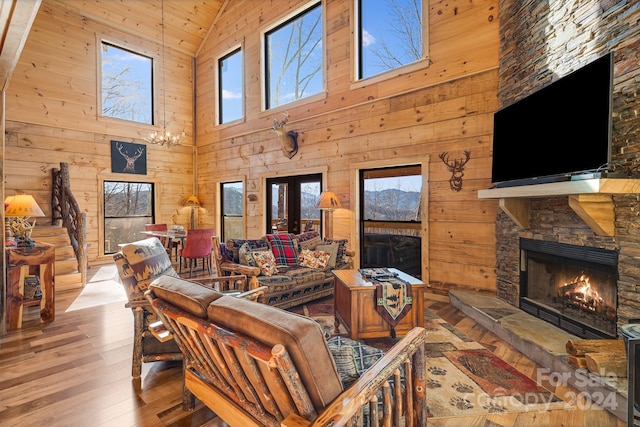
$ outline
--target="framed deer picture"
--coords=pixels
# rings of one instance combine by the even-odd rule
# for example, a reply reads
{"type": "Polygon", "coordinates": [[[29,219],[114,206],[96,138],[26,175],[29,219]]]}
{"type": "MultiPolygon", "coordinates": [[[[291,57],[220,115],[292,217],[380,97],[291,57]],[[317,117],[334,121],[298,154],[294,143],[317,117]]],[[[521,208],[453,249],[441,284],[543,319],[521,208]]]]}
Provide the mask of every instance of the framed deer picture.
{"type": "Polygon", "coordinates": [[[111,157],[112,173],[126,173],[147,175],[146,145],[111,140],[111,157]]]}

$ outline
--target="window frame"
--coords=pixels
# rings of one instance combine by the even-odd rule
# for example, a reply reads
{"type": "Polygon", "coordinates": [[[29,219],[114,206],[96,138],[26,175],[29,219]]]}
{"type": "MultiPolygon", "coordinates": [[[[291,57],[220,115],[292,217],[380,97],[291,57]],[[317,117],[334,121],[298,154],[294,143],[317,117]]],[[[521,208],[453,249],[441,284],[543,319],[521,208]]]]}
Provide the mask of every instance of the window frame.
{"type": "Polygon", "coordinates": [[[215,121],[215,125],[226,125],[238,123],[243,123],[246,119],[246,100],[245,91],[246,87],[245,82],[245,59],[244,42],[233,46],[225,51],[216,59],[215,76],[215,94],[216,98],[215,121]],[[240,66],[242,75],[241,90],[241,116],[223,123],[223,84],[221,69],[221,62],[238,53],[241,55],[240,60],[240,66]]]}
{"type": "Polygon", "coordinates": [[[353,20],[351,29],[353,36],[351,39],[352,49],[352,88],[356,88],[373,83],[389,79],[411,72],[428,67],[431,63],[429,51],[429,0],[421,0],[422,10],[422,58],[416,61],[378,73],[368,77],[361,77],[362,49],[360,39],[361,35],[361,2],[365,0],[353,0],[352,5],[352,12],[353,20]]]}
{"type": "Polygon", "coordinates": [[[98,120],[113,123],[123,123],[133,125],[142,128],[149,128],[150,130],[158,126],[158,107],[157,102],[160,98],[158,95],[158,73],[157,71],[159,60],[157,55],[139,46],[117,38],[111,37],[105,37],[100,34],[96,34],[96,71],[97,75],[96,84],[96,115],[98,120]],[[151,115],[150,119],[151,123],[142,122],[104,115],[103,114],[103,94],[102,51],[103,43],[114,47],[151,60],[151,75],[149,83],[151,87],[150,93],[151,99],[150,98],[151,115]]]}
{"type": "MultiPolygon", "coordinates": [[[[139,231],[144,231],[144,223],[156,223],[156,211],[155,206],[156,196],[155,192],[157,187],[155,182],[130,180],[105,179],[101,181],[101,188],[102,194],[101,198],[102,210],[102,229],[101,238],[102,236],[101,252],[105,255],[112,255],[118,251],[117,244],[126,242],[116,242],[113,248],[110,245],[108,252],[106,247],[107,243],[107,223],[109,219],[128,218],[147,218],[142,225],[139,231]],[[150,214],[146,215],[107,216],[107,203],[105,199],[105,191],[107,183],[125,184],[148,185],[150,197],[149,206],[150,214]]],[[[130,236],[128,241],[137,240],[139,239],[134,236],[130,236]]]]}
{"type": "Polygon", "coordinates": [[[221,242],[225,242],[231,238],[226,236],[225,225],[225,218],[229,217],[234,218],[241,218],[241,236],[236,238],[244,238],[245,234],[245,223],[246,219],[245,215],[246,209],[245,202],[246,184],[244,179],[238,179],[236,180],[221,181],[218,185],[219,191],[219,225],[220,234],[219,232],[221,242]],[[242,213],[239,215],[225,215],[224,192],[224,186],[228,184],[238,184],[238,183],[242,185],[241,200],[241,207],[242,213]]]}
{"type": "Polygon", "coordinates": [[[289,108],[293,105],[301,103],[306,103],[326,98],[327,87],[325,67],[326,69],[326,14],[324,0],[311,0],[260,31],[261,55],[262,64],[261,71],[261,108],[262,112],[271,111],[277,111],[285,108],[289,108]],[[319,91],[310,95],[277,105],[270,105],[269,82],[269,64],[267,56],[267,36],[289,24],[316,7],[321,7],[321,15],[320,19],[322,27],[320,36],[321,38],[321,58],[320,73],[321,87],[319,91]]]}

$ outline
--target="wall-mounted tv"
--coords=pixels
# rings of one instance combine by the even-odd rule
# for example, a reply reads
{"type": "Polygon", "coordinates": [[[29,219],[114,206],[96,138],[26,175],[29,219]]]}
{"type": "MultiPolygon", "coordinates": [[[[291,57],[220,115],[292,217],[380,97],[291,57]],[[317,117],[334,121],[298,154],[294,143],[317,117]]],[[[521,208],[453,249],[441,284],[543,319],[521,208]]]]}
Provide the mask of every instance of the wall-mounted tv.
{"type": "Polygon", "coordinates": [[[589,176],[592,172],[605,173],[609,170],[611,147],[611,121],[613,53],[609,53],[522,99],[494,113],[493,155],[492,160],[492,185],[501,187],[576,179],[576,176],[589,176]]]}

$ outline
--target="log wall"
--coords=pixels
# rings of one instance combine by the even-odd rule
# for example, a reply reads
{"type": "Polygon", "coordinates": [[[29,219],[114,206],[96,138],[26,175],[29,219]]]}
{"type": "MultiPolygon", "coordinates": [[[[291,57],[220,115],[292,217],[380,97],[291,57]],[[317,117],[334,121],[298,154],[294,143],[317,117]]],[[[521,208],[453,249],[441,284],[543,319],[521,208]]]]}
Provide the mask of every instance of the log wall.
{"type": "MultiPolygon", "coordinates": [[[[193,193],[193,68],[192,57],[168,45],[165,49],[166,61],[167,111],[178,111],[167,115],[170,129],[176,132],[184,131],[179,148],[147,145],[147,175],[113,173],[111,169],[111,140],[144,143],[141,138],[152,130],[151,126],[137,126],[125,121],[98,117],[98,49],[102,37],[122,47],[144,53],[160,61],[162,49],[159,39],[151,40],[76,13],[62,2],[45,0],[41,5],[6,91],[6,130],[4,164],[5,195],[25,192],[33,195],[49,218],[38,219],[38,223],[45,224],[49,222],[51,210],[51,168],[59,168],[61,161],[69,164],[72,191],[80,206],[87,214],[87,232],[90,262],[111,261],[111,256],[103,256],[102,183],[107,180],[154,182],[156,191],[156,217],[158,222],[188,225],[190,211],[182,206],[182,201],[193,193]]],[[[158,25],[158,20],[152,16],[147,16],[148,25],[158,25]]],[[[157,87],[156,96],[160,96],[163,87],[157,87]]],[[[155,116],[162,121],[162,109],[155,116]]]]}
{"type": "MultiPolygon", "coordinates": [[[[247,194],[245,236],[260,237],[265,231],[264,181],[268,177],[322,171],[326,187],[337,193],[346,209],[334,213],[334,236],[350,238],[352,249],[357,249],[355,206],[357,168],[422,163],[424,179],[423,277],[435,285],[495,290],[495,220],[497,202],[477,199],[477,191],[489,186],[492,116],[497,107],[499,30],[497,0],[431,2],[428,8],[429,34],[429,60],[390,75],[353,83],[353,2],[349,0],[323,0],[326,93],[269,112],[261,111],[260,33],[307,2],[300,0],[259,1],[237,0],[225,3],[193,60],[183,47],[166,45],[167,107],[171,129],[185,132],[179,148],[148,146],[147,176],[111,173],[110,141],[140,142],[147,128],[97,117],[97,45],[100,36],[159,58],[161,47],[157,40],[132,33],[130,21],[121,28],[108,27],[105,20],[77,13],[68,0],[44,0],[7,90],[7,136],[5,160],[5,193],[31,192],[49,214],[50,170],[61,162],[69,163],[72,189],[87,215],[91,262],[111,260],[102,255],[101,193],[103,180],[139,180],[156,182],[158,221],[187,225],[190,213],[180,205],[195,189],[203,204],[199,226],[217,226],[217,191],[220,181],[244,179],[247,194]],[[215,126],[215,60],[238,44],[243,46],[245,65],[246,120],[232,125],[215,126]],[[285,111],[290,115],[289,128],[299,132],[300,152],[292,159],[285,158],[270,125],[285,111]],[[449,184],[450,173],[438,156],[445,151],[457,159],[467,149],[472,155],[465,168],[461,192],[451,191],[449,184]]],[[[145,28],[158,24],[153,16],[134,16],[145,28]]]]}
{"type": "MultiPolygon", "coordinates": [[[[334,213],[334,237],[350,239],[352,249],[357,250],[356,172],[359,167],[379,167],[418,162],[423,164],[424,183],[423,191],[428,209],[423,217],[423,277],[433,284],[495,290],[495,229],[496,201],[477,200],[477,190],[489,187],[493,113],[497,109],[498,14],[495,0],[432,2],[428,10],[429,30],[429,61],[399,75],[353,83],[351,70],[353,66],[353,0],[329,0],[324,2],[326,94],[269,111],[261,111],[260,33],[307,2],[299,1],[259,2],[238,0],[229,5],[218,18],[196,61],[196,133],[198,140],[198,189],[204,205],[214,206],[220,181],[245,180],[246,236],[255,238],[265,234],[264,184],[267,177],[316,172],[324,172],[324,187],[336,192],[345,209],[334,213]],[[217,58],[239,44],[243,46],[245,66],[246,118],[243,123],[215,126],[215,70],[217,58]],[[268,129],[284,110],[290,115],[288,129],[299,132],[299,153],[290,160],[284,156],[274,133],[268,129]],[[460,192],[451,191],[449,183],[450,173],[439,157],[445,150],[453,158],[461,158],[464,150],[470,151],[471,159],[464,170],[463,187],[460,192]]],[[[215,226],[215,215],[207,215],[207,220],[215,226]]]]}

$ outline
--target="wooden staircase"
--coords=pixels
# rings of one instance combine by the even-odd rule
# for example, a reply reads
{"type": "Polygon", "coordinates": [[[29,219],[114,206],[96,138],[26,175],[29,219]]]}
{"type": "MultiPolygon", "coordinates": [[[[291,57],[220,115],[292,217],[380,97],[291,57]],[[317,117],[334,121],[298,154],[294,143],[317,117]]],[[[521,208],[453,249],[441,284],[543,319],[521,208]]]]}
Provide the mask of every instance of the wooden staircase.
{"type": "Polygon", "coordinates": [[[56,256],[55,265],[55,286],[56,292],[74,289],[82,288],[83,286],[81,274],[78,270],[78,263],[66,229],[64,227],[52,225],[38,225],[34,228],[31,236],[33,240],[53,244],[56,248],[55,252],[56,256]]]}

